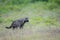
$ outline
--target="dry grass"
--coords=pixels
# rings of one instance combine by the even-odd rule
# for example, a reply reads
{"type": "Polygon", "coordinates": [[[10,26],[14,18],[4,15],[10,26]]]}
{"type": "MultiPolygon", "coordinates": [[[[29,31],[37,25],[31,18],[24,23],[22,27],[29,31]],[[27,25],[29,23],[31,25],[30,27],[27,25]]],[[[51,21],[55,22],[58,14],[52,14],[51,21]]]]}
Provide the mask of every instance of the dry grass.
{"type": "Polygon", "coordinates": [[[7,29],[3,31],[0,32],[0,40],[60,40],[59,36],[60,38],[60,28],[58,27],[51,27],[53,26],[47,27],[46,25],[46,28],[44,24],[44,27],[34,26],[28,27],[24,27],[24,29],[17,29],[13,30],[11,29],[7,29]]]}

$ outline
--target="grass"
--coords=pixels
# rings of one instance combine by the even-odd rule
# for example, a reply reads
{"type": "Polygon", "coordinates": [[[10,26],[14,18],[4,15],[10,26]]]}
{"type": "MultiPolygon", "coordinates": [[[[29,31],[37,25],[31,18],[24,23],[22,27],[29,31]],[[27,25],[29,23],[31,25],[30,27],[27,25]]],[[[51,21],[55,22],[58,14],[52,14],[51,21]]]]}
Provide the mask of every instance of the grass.
{"type": "Polygon", "coordinates": [[[60,40],[59,36],[60,37],[60,33],[59,32],[60,30],[59,29],[60,29],[60,22],[58,21],[57,17],[59,15],[58,13],[59,13],[60,11],[59,11],[60,9],[56,8],[57,7],[56,4],[54,4],[54,3],[52,4],[52,3],[49,3],[48,4],[46,2],[35,2],[35,3],[26,4],[26,6],[24,6],[23,4],[22,5],[7,5],[0,8],[1,9],[1,15],[0,15],[1,17],[0,17],[0,40],[60,40]],[[9,27],[11,25],[12,21],[16,20],[16,19],[24,18],[24,17],[28,17],[29,18],[29,23],[27,23],[25,24],[23,29],[15,29],[15,30],[12,30],[12,29],[7,29],[5,28],[7,26],[9,27]],[[58,30],[58,32],[56,32],[58,30]],[[49,8],[52,7],[52,8],[49,8]],[[57,10],[56,9],[57,9],[57,10]],[[58,15],[57,15],[58,14],[58,15]]]}

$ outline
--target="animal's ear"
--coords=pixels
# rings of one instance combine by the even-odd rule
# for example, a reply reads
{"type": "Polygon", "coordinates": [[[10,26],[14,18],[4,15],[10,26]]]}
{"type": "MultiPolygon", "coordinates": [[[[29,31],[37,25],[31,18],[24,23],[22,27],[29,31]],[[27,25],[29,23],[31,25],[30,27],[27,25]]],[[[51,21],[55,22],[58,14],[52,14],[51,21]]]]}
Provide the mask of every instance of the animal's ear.
{"type": "Polygon", "coordinates": [[[27,17],[24,19],[29,19],[27,17]]]}

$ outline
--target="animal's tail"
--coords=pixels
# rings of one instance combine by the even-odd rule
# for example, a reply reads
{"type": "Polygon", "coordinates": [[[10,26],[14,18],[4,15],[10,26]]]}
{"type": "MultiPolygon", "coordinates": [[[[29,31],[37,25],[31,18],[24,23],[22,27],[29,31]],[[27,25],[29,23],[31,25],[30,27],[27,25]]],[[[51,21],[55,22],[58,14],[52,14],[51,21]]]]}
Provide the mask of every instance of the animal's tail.
{"type": "Polygon", "coordinates": [[[8,27],[6,27],[4,28],[10,29],[11,27],[12,26],[8,27]]]}

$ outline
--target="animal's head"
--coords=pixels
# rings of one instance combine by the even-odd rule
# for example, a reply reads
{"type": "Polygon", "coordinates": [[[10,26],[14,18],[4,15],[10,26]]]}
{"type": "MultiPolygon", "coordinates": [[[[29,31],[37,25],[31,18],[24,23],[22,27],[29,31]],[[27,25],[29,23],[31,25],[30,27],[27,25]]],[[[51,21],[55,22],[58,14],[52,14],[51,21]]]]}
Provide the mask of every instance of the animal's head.
{"type": "Polygon", "coordinates": [[[27,18],[25,18],[24,22],[29,22],[29,19],[27,18]]]}

